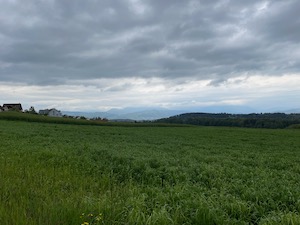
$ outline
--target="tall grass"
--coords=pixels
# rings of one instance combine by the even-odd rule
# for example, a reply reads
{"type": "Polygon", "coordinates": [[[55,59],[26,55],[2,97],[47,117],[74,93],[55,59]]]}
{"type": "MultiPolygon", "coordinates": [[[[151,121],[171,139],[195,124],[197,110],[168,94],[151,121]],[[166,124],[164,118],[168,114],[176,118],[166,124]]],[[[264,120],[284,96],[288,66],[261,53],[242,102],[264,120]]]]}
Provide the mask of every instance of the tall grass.
{"type": "Polygon", "coordinates": [[[300,134],[298,130],[273,130],[222,128],[156,127],[128,127],[86,126],[24,122],[0,120],[0,224],[80,224],[87,222],[98,224],[214,224],[300,224],[299,216],[300,208],[300,148],[300,134]],[[91,220],[101,213],[99,221],[91,220]]]}
{"type": "Polygon", "coordinates": [[[290,126],[287,128],[296,129],[300,129],[300,124],[295,124],[290,126]]]}

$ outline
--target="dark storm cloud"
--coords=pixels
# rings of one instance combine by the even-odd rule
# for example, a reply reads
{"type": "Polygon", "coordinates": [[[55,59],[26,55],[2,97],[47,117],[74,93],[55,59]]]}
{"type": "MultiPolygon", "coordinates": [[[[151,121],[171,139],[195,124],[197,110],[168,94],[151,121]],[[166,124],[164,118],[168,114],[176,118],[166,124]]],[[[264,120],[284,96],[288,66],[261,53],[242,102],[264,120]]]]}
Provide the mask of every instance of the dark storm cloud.
{"type": "Polygon", "coordinates": [[[151,0],[146,1],[130,0],[101,1],[91,0],[82,1],[78,0],[5,0],[1,2],[0,17],[0,81],[23,82],[42,85],[60,83],[67,83],[70,79],[75,80],[105,78],[142,77],[162,77],[166,79],[188,78],[195,79],[215,79],[210,83],[215,85],[233,76],[248,74],[273,75],[299,72],[299,63],[300,20],[298,14],[300,4],[298,0],[275,1],[242,1],[238,0],[216,1],[184,1],[180,0],[172,1],[151,0]]]}

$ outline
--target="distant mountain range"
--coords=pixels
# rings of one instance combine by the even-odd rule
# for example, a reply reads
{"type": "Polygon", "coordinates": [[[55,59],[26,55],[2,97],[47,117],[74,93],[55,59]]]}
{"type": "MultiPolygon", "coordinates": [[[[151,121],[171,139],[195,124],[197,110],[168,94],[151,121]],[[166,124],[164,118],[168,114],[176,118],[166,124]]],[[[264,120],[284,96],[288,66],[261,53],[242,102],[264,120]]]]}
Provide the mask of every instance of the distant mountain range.
{"type": "MultiPolygon", "coordinates": [[[[163,118],[167,118],[173,116],[185,113],[197,112],[210,113],[224,113],[239,114],[260,113],[260,111],[250,107],[244,106],[210,106],[206,107],[190,107],[186,109],[178,109],[174,110],[161,108],[129,108],[119,109],[115,108],[104,112],[90,112],[68,111],[61,112],[66,115],[73,116],[83,116],[87,118],[93,118],[98,117],[105,118],[111,120],[134,120],[138,121],[147,120],[155,120],[163,118]]],[[[288,113],[286,114],[295,113],[300,113],[300,108],[295,109],[285,110],[270,110],[271,113],[275,112],[288,113]]]]}
{"type": "Polygon", "coordinates": [[[93,118],[98,117],[105,118],[111,120],[139,120],[137,121],[146,120],[154,120],[162,118],[165,118],[176,115],[186,112],[187,111],[178,110],[156,109],[131,109],[128,108],[124,109],[114,109],[104,112],[81,112],[67,111],[63,111],[63,114],[71,116],[83,116],[87,118],[93,118]]]}
{"type": "Polygon", "coordinates": [[[286,110],[282,112],[289,114],[292,113],[300,113],[300,108],[296,109],[286,110]]]}

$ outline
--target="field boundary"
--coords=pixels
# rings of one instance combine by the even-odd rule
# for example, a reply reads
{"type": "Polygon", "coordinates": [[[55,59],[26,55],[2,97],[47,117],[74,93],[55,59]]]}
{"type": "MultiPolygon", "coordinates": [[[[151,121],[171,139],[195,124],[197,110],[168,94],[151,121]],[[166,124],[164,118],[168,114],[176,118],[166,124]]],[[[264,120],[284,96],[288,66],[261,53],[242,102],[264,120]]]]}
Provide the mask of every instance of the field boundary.
{"type": "Polygon", "coordinates": [[[183,124],[173,124],[165,123],[143,122],[112,122],[82,119],[69,118],[61,117],[52,117],[41,115],[31,114],[19,112],[1,112],[0,115],[0,120],[18,121],[33,122],[45,123],[60,124],[81,125],[102,126],[110,126],[133,127],[194,127],[193,125],[183,124]]]}

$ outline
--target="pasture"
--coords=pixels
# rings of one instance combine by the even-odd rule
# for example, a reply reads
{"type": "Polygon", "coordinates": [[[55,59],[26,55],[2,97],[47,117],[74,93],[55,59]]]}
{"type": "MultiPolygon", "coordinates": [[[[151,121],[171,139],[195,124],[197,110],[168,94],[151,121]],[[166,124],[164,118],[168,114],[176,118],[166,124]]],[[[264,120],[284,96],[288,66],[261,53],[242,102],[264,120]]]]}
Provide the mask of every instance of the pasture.
{"type": "Polygon", "coordinates": [[[0,224],[6,225],[50,225],[83,224],[146,225],[217,224],[258,224],[262,225],[281,224],[300,224],[300,129],[284,129],[280,130],[215,127],[177,127],[133,126],[129,127],[80,125],[0,120],[0,224]]]}

